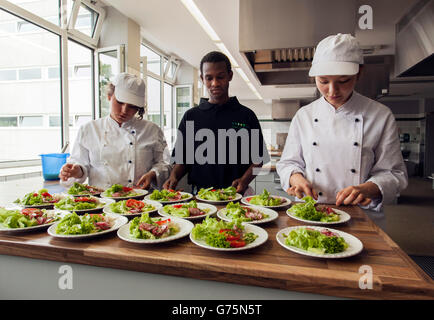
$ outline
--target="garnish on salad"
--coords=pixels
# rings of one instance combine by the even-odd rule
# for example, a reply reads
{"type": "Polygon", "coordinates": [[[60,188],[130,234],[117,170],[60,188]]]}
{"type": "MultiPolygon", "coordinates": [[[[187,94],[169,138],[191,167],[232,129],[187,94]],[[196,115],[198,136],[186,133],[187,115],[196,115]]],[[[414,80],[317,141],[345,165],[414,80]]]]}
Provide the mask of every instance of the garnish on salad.
{"type": "Polygon", "coordinates": [[[146,202],[133,199],[127,199],[129,200],[124,200],[113,203],[112,202],[109,206],[110,208],[113,213],[124,214],[135,214],[142,213],[154,210],[156,209],[152,204],[146,203],[146,202]]]}
{"type": "Polygon", "coordinates": [[[91,214],[87,213],[82,216],[77,215],[74,211],[64,217],[58,224],[56,227],[56,233],[66,235],[77,235],[97,233],[111,228],[113,225],[113,219],[109,217],[104,214],[91,214]]]}
{"type": "Polygon", "coordinates": [[[228,222],[221,220],[220,221],[214,218],[207,216],[201,224],[196,224],[192,231],[192,237],[197,240],[202,240],[210,246],[220,248],[238,248],[243,247],[254,241],[258,236],[253,233],[246,233],[244,227],[239,220],[235,220],[228,222]]]}
{"type": "Polygon", "coordinates": [[[87,184],[81,184],[77,182],[75,182],[68,190],[68,194],[73,195],[95,195],[99,194],[105,190],[102,189],[94,186],[90,186],[87,184]]]}
{"type": "Polygon", "coordinates": [[[226,205],[226,216],[232,219],[232,220],[237,219],[238,219],[243,222],[254,221],[261,220],[269,217],[270,216],[260,211],[260,209],[246,206],[243,206],[238,203],[235,203],[231,202],[226,205]]]}
{"type": "Polygon", "coordinates": [[[51,195],[48,191],[46,188],[42,189],[37,192],[31,192],[26,194],[22,199],[18,199],[13,202],[15,203],[26,206],[41,205],[46,205],[53,204],[57,202],[61,199],[61,197],[57,195],[51,195]]]}
{"type": "Polygon", "coordinates": [[[60,219],[59,215],[53,211],[49,211],[44,209],[32,208],[25,208],[21,210],[8,210],[0,206],[0,224],[5,227],[13,229],[20,228],[24,228],[48,224],[60,219]]]}
{"type": "Polygon", "coordinates": [[[103,196],[116,198],[123,197],[129,197],[137,196],[141,195],[133,190],[135,189],[128,187],[124,186],[120,184],[114,184],[109,188],[105,190],[102,194],[103,196]]]}
{"type": "Polygon", "coordinates": [[[171,189],[165,190],[167,189],[164,189],[160,191],[158,190],[154,190],[150,196],[151,201],[152,200],[159,201],[173,201],[179,201],[187,198],[190,196],[187,194],[183,194],[179,191],[178,191],[171,189]]]}
{"type": "Polygon", "coordinates": [[[64,210],[74,211],[79,210],[86,210],[91,209],[102,208],[105,204],[101,202],[95,197],[87,196],[83,196],[81,197],[66,197],[62,199],[54,205],[57,209],[64,210]]]}
{"type": "Polygon", "coordinates": [[[325,222],[336,222],[340,220],[340,214],[336,212],[330,207],[323,205],[318,205],[312,197],[307,196],[302,199],[306,203],[298,203],[293,205],[288,211],[293,213],[297,217],[307,220],[325,222]]]}
{"type": "Polygon", "coordinates": [[[205,200],[216,201],[222,201],[231,200],[235,199],[236,195],[236,189],[231,186],[223,189],[215,189],[212,187],[206,189],[202,188],[200,189],[198,193],[198,197],[205,200]]]}
{"type": "Polygon", "coordinates": [[[183,204],[167,205],[163,207],[163,211],[168,214],[171,215],[183,218],[186,217],[194,217],[204,215],[208,213],[209,213],[210,209],[202,209],[198,208],[197,204],[198,203],[194,200],[191,201],[183,204]]]}
{"type": "Polygon", "coordinates": [[[136,217],[130,221],[130,235],[135,238],[140,239],[159,239],[168,237],[174,235],[180,231],[180,227],[174,222],[170,219],[154,218],[150,218],[148,213],[143,213],[140,217],[136,217]]]}
{"type": "Polygon", "coordinates": [[[285,240],[285,244],[299,248],[305,250],[309,252],[320,254],[330,254],[339,253],[344,251],[348,248],[348,244],[345,242],[344,238],[336,234],[325,228],[320,231],[308,227],[304,227],[293,230],[287,235],[282,235],[286,238],[285,240]]]}
{"type": "Polygon", "coordinates": [[[250,197],[246,198],[247,202],[249,202],[249,204],[263,206],[278,206],[285,202],[286,200],[279,197],[275,197],[271,196],[269,192],[265,189],[264,189],[262,194],[261,195],[257,195],[250,197]]]}

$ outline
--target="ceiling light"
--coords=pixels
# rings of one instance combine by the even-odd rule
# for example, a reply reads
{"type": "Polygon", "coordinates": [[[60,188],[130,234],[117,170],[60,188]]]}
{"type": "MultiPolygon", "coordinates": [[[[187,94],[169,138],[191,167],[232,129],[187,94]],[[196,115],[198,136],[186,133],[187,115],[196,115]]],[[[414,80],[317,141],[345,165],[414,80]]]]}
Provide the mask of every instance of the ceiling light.
{"type": "Polygon", "coordinates": [[[221,41],[220,39],[201,12],[196,5],[193,0],[180,0],[202,27],[207,34],[208,34],[212,41],[221,41]]]}
{"type": "Polygon", "coordinates": [[[234,58],[223,43],[221,42],[217,42],[216,45],[230,60],[233,68],[239,68],[239,66],[235,59],[234,58]]]}

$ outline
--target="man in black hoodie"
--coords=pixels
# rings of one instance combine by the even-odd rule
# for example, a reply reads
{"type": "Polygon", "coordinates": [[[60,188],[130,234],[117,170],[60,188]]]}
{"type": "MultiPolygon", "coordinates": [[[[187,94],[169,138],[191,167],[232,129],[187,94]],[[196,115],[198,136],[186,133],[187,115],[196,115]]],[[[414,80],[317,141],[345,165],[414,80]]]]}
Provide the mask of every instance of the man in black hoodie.
{"type": "Polygon", "coordinates": [[[232,185],[240,193],[244,193],[255,176],[254,169],[259,168],[270,160],[263,138],[259,122],[253,111],[239,103],[236,97],[229,97],[229,83],[232,79],[233,74],[229,58],[220,52],[213,51],[203,57],[200,64],[201,78],[208,92],[209,99],[202,98],[198,107],[192,108],[185,113],[179,125],[177,140],[172,155],[172,161],[175,165],[168,180],[162,186],[167,189],[175,189],[179,180],[188,173],[188,183],[193,186],[193,194],[201,188],[225,188],[232,185]]]}

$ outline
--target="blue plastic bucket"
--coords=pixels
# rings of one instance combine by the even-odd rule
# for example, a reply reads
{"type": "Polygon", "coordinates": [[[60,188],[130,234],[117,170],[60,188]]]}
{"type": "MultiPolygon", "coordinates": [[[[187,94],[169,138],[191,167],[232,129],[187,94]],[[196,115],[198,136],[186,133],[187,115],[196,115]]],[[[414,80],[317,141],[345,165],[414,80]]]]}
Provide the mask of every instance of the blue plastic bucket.
{"type": "Polygon", "coordinates": [[[45,180],[59,180],[59,175],[61,167],[66,163],[66,159],[71,155],[68,153],[51,153],[49,154],[41,154],[42,167],[42,171],[44,179],[45,180]]]}

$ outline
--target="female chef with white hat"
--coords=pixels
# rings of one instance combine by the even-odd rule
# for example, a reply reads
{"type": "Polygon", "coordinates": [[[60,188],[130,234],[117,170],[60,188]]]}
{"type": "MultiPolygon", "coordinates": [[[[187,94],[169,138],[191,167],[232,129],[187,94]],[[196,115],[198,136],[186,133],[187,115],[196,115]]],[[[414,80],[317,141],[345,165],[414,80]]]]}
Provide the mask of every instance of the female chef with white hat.
{"type": "Polygon", "coordinates": [[[170,170],[170,165],[162,158],[167,145],[162,131],[156,124],[142,119],[145,105],[145,84],[143,80],[134,75],[126,73],[119,73],[109,87],[107,95],[111,108],[110,115],[84,124],[79,130],[68,163],[62,167],[59,177],[68,183],[77,182],[83,183],[87,177],[89,185],[106,188],[114,184],[121,184],[127,186],[135,186],[146,188],[152,186],[159,188],[168,177],[170,170]]]}
{"type": "Polygon", "coordinates": [[[337,34],[323,39],[317,46],[309,76],[315,77],[316,85],[322,97],[298,110],[291,123],[282,156],[276,167],[281,180],[281,185],[287,193],[300,199],[304,196],[311,196],[322,203],[333,203],[337,205],[360,205],[377,211],[381,209],[382,204],[393,204],[400,192],[407,187],[408,181],[406,169],[402,157],[397,129],[393,114],[389,108],[354,91],[360,72],[359,66],[363,64],[363,56],[356,39],[348,34],[337,34]]]}

